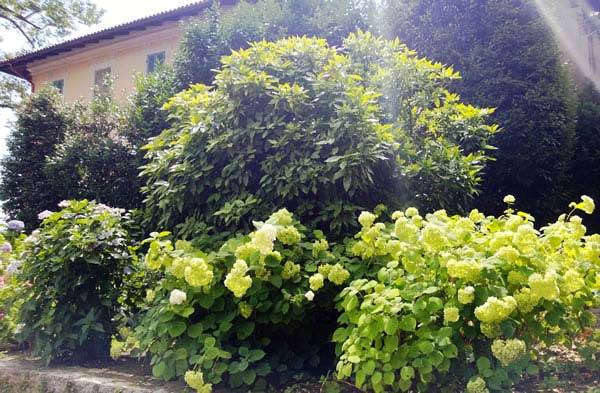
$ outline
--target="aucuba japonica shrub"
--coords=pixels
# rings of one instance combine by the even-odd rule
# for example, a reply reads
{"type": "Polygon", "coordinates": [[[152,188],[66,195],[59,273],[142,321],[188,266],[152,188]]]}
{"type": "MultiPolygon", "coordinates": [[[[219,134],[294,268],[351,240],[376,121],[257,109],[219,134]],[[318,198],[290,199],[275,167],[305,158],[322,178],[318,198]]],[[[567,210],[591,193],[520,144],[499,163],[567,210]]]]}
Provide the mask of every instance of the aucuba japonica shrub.
{"type": "Polygon", "coordinates": [[[148,163],[144,166],[146,225],[191,238],[211,227],[217,232],[250,229],[252,218],[283,207],[293,210],[301,222],[337,238],[356,226],[355,217],[360,210],[371,209],[382,202],[392,209],[407,205],[458,207],[475,192],[486,157],[487,141],[498,129],[484,122],[492,111],[461,104],[458,97],[447,90],[446,85],[460,76],[453,70],[421,58],[397,41],[388,41],[360,32],[348,37],[340,48],[331,47],[322,39],[299,37],[270,42],[259,42],[223,58],[213,86],[197,85],[179,94],[166,104],[172,126],[146,145],[148,163]]]}
{"type": "Polygon", "coordinates": [[[592,214],[594,202],[585,195],[580,203],[573,203],[571,213],[560,216],[556,222],[537,230],[531,215],[513,210],[514,197],[508,195],[504,200],[510,205],[502,217],[485,216],[474,209],[468,216],[450,216],[443,210],[422,217],[415,208],[395,213],[391,223],[375,222],[376,217],[368,212],[361,215],[362,230],[349,251],[366,263],[379,268],[376,277],[355,280],[339,294],[340,326],[333,335],[339,360],[336,367],[338,378],[352,378],[357,386],[375,391],[425,391],[433,385],[440,391],[464,390],[451,384],[457,380],[468,381],[466,392],[473,393],[507,390],[520,376],[537,373],[535,346],[570,344],[575,337],[594,326],[595,318],[588,309],[600,305],[600,234],[587,235],[577,210],[592,214]]]}
{"type": "Polygon", "coordinates": [[[111,337],[117,328],[115,318],[119,312],[127,273],[133,271],[135,258],[127,231],[129,216],[121,209],[114,209],[98,203],[83,201],[61,201],[59,211],[39,213],[43,220],[39,228],[27,238],[21,256],[23,262],[17,275],[20,280],[28,283],[29,288],[24,293],[25,297],[19,316],[19,322],[24,325],[19,338],[29,343],[33,354],[40,357],[48,364],[54,359],[87,360],[108,358],[111,337]]]}
{"type": "Polygon", "coordinates": [[[279,377],[285,377],[287,371],[314,369],[329,337],[320,331],[326,322],[318,310],[323,307],[331,309],[334,295],[351,276],[343,266],[343,260],[330,251],[328,242],[320,232],[311,233],[293,219],[291,213],[284,209],[273,214],[266,222],[255,222],[256,230],[247,236],[235,236],[213,250],[200,249],[192,242],[181,240],[174,241],[168,233],[153,233],[145,260],[148,270],[163,272],[163,277],[156,287],[147,291],[148,310],[137,330],[141,351],[150,355],[155,377],[169,379],[183,375],[189,385],[200,392],[209,391],[212,384],[226,382],[233,388],[244,386],[266,387],[266,376],[276,371],[279,377]],[[320,304],[315,297],[315,292],[330,290],[329,303],[320,304]]]}
{"type": "Polygon", "coordinates": [[[261,391],[269,374],[281,374],[292,367],[335,367],[337,378],[349,380],[361,389],[376,391],[436,391],[480,393],[506,390],[521,376],[537,373],[536,347],[568,343],[594,326],[594,315],[587,310],[599,305],[600,275],[600,235],[588,235],[575,211],[594,212],[594,201],[584,196],[568,215],[561,215],[555,223],[536,230],[532,216],[513,210],[514,197],[504,198],[509,207],[501,217],[486,216],[475,209],[466,216],[450,216],[443,210],[423,216],[414,207],[392,213],[392,222],[381,221],[376,213],[362,212],[358,218],[362,230],[342,244],[329,243],[319,231],[311,232],[293,219],[287,210],[277,211],[265,222],[256,222],[256,230],[247,236],[237,235],[210,250],[195,247],[194,241],[172,240],[169,233],[153,233],[145,262],[148,269],[162,272],[163,278],[147,293],[148,311],[137,330],[142,352],[151,355],[154,375],[167,379],[180,376],[197,392],[210,392],[212,385],[224,381],[233,387],[247,386],[261,391]],[[337,322],[329,323],[334,308],[338,308],[337,322]],[[335,349],[325,344],[326,339],[335,342],[335,349]],[[312,351],[313,344],[319,344],[321,351],[312,351]],[[320,339],[314,340],[315,325],[320,339]],[[328,349],[336,355],[327,357],[328,349]]]}

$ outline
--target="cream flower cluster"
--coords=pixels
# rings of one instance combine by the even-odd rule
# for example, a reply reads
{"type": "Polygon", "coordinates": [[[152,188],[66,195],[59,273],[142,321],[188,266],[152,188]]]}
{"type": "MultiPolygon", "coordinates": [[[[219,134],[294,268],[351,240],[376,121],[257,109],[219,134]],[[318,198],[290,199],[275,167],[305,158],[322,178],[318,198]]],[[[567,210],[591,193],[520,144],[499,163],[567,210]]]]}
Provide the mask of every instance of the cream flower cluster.
{"type": "Polygon", "coordinates": [[[526,345],[523,341],[516,339],[511,339],[507,340],[495,340],[492,344],[491,349],[493,354],[505,367],[518,360],[524,356],[526,351],[526,345]]]}
{"type": "Polygon", "coordinates": [[[325,277],[320,273],[315,273],[315,274],[310,277],[309,276],[309,281],[310,289],[313,291],[317,291],[323,287],[324,283],[324,279],[325,277]]]}
{"type": "Polygon", "coordinates": [[[484,323],[492,324],[495,323],[499,323],[506,319],[517,307],[517,303],[512,296],[507,296],[502,299],[499,299],[495,297],[489,297],[483,305],[476,307],[475,311],[475,315],[477,319],[484,323]]]}
{"type": "Polygon", "coordinates": [[[184,303],[187,299],[187,294],[181,290],[175,289],[171,291],[169,301],[171,305],[180,305],[184,303]]]}
{"type": "Polygon", "coordinates": [[[446,307],[443,312],[444,314],[444,322],[447,323],[453,323],[458,321],[460,316],[459,313],[459,309],[456,307],[446,307]]]}
{"type": "Polygon", "coordinates": [[[484,379],[480,377],[476,377],[468,382],[467,387],[467,393],[489,393],[489,391],[487,387],[486,388],[486,383],[484,379]]]}
{"type": "Polygon", "coordinates": [[[372,226],[377,217],[375,214],[365,211],[364,211],[360,213],[358,220],[360,224],[363,228],[368,228],[372,226]]]}
{"type": "Polygon", "coordinates": [[[560,295],[560,291],[556,281],[558,277],[556,273],[552,271],[548,271],[543,276],[537,272],[528,277],[528,283],[531,290],[531,294],[533,297],[546,299],[549,300],[554,300],[558,299],[560,295]]]}
{"type": "Polygon", "coordinates": [[[232,268],[225,278],[224,285],[233,293],[235,297],[240,297],[244,296],[247,291],[252,285],[252,280],[250,276],[246,275],[249,269],[247,263],[241,259],[237,259],[232,268]]]}
{"type": "Polygon", "coordinates": [[[277,237],[277,229],[274,225],[270,224],[264,224],[256,231],[252,235],[251,245],[257,248],[262,256],[267,255],[273,251],[274,243],[277,237]]]}
{"type": "Polygon", "coordinates": [[[455,278],[462,279],[466,281],[472,282],[478,279],[483,268],[481,264],[476,261],[467,259],[455,260],[457,259],[452,259],[447,261],[446,267],[449,276],[455,278]]]}
{"type": "Polygon", "coordinates": [[[283,269],[281,275],[283,279],[288,280],[292,279],[298,276],[299,274],[301,269],[300,265],[297,264],[291,261],[286,261],[283,267],[283,269]]]}
{"type": "Polygon", "coordinates": [[[194,287],[203,287],[208,286],[212,283],[213,275],[212,267],[202,258],[190,258],[184,272],[184,276],[187,283],[194,287]]]}
{"type": "Polygon", "coordinates": [[[474,294],[475,290],[473,286],[468,286],[464,288],[460,288],[458,291],[458,299],[459,303],[464,304],[469,304],[473,302],[474,300],[474,294]]]}
{"type": "Polygon", "coordinates": [[[187,371],[184,376],[184,380],[191,388],[196,390],[197,393],[212,393],[212,385],[204,382],[203,375],[200,371],[187,371]]]}

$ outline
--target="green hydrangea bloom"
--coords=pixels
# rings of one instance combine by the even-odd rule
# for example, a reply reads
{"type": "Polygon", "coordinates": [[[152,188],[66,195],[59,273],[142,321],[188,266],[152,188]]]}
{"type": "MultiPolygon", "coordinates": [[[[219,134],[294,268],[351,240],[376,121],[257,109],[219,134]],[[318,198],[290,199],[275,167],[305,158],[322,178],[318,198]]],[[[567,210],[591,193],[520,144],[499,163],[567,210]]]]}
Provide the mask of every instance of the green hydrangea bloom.
{"type": "Polygon", "coordinates": [[[474,293],[475,291],[474,287],[470,286],[468,286],[464,288],[460,288],[458,291],[458,299],[459,303],[464,304],[469,304],[473,302],[475,297],[474,293]]]}
{"type": "Polygon", "coordinates": [[[184,273],[185,279],[187,283],[194,287],[202,287],[210,285],[212,281],[213,277],[213,273],[212,268],[204,259],[200,258],[193,258],[189,260],[188,264],[185,268],[184,273]]]}
{"type": "Polygon", "coordinates": [[[186,371],[184,378],[185,382],[192,388],[196,390],[197,393],[212,393],[212,385],[204,382],[202,373],[198,371],[186,371]]]}
{"type": "Polygon", "coordinates": [[[287,210],[288,209],[283,208],[272,214],[267,222],[267,223],[277,225],[284,226],[288,226],[292,225],[293,221],[293,214],[287,210]]]}
{"type": "Polygon", "coordinates": [[[408,207],[405,212],[405,216],[410,218],[415,216],[419,215],[419,212],[417,208],[413,207],[408,207]]]}
{"type": "Polygon", "coordinates": [[[475,315],[478,320],[485,323],[498,323],[503,321],[514,311],[517,306],[517,304],[514,298],[510,296],[506,296],[502,300],[495,297],[489,297],[485,303],[475,309],[475,315]]]}
{"type": "Polygon", "coordinates": [[[582,276],[574,269],[570,269],[566,271],[563,277],[564,282],[563,287],[568,293],[573,293],[578,291],[585,286],[585,282],[582,276]]]}
{"type": "Polygon", "coordinates": [[[467,385],[467,393],[489,393],[489,391],[486,386],[486,383],[484,379],[480,377],[476,377],[476,378],[470,380],[467,385]]]}
{"type": "Polygon", "coordinates": [[[283,268],[281,275],[283,279],[288,280],[295,278],[300,272],[301,268],[300,265],[296,264],[291,261],[286,261],[283,268]]]}
{"type": "Polygon", "coordinates": [[[439,226],[434,224],[428,223],[422,230],[422,241],[424,246],[430,251],[434,252],[443,250],[448,244],[448,240],[445,235],[443,230],[439,226]]]}
{"type": "Polygon", "coordinates": [[[314,242],[313,241],[312,248],[312,254],[314,258],[318,257],[320,252],[323,251],[327,251],[329,248],[329,244],[326,239],[321,239],[314,242]]]}
{"type": "Polygon", "coordinates": [[[445,308],[444,309],[444,322],[446,323],[450,323],[457,322],[459,319],[459,309],[456,307],[447,307],[445,308]]]}
{"type": "Polygon", "coordinates": [[[314,291],[317,291],[323,287],[324,283],[324,278],[325,278],[322,274],[318,273],[313,274],[310,278],[309,276],[309,281],[310,289],[314,291]]]}
{"type": "Polygon", "coordinates": [[[514,295],[516,302],[517,300],[517,305],[520,312],[525,314],[531,312],[539,302],[539,297],[533,296],[532,292],[530,288],[523,288],[514,295]]]}
{"type": "Polygon", "coordinates": [[[350,273],[340,264],[336,264],[331,267],[331,268],[327,277],[329,281],[330,281],[337,285],[341,285],[350,277],[350,273]]]}
{"type": "Polygon", "coordinates": [[[492,339],[497,337],[501,335],[501,329],[499,325],[494,323],[481,323],[480,326],[481,333],[485,335],[488,338],[492,339]]]}
{"type": "Polygon", "coordinates": [[[557,273],[549,271],[544,274],[544,276],[538,273],[535,273],[530,276],[528,280],[529,287],[531,288],[531,292],[532,296],[539,298],[543,298],[549,300],[554,300],[558,299],[560,295],[560,291],[557,284],[557,273]]]}
{"type": "Polygon", "coordinates": [[[238,259],[234,264],[230,272],[228,273],[224,282],[225,286],[232,292],[233,292],[235,297],[242,297],[251,286],[252,285],[252,281],[251,277],[247,276],[246,273],[248,270],[248,266],[244,260],[238,259]]]}
{"type": "Polygon", "coordinates": [[[458,261],[454,259],[450,259],[446,264],[446,268],[450,277],[462,279],[466,281],[475,281],[478,279],[483,268],[483,266],[479,263],[477,261],[464,259],[458,261]]]}
{"type": "Polygon", "coordinates": [[[375,220],[378,217],[374,214],[366,211],[364,211],[360,213],[358,220],[360,224],[363,228],[370,228],[373,224],[375,220]]]}
{"type": "Polygon", "coordinates": [[[277,238],[282,244],[287,245],[293,245],[298,243],[301,239],[301,235],[299,231],[293,226],[287,226],[278,230],[277,234],[277,238]]]}
{"type": "Polygon", "coordinates": [[[178,258],[174,258],[171,265],[168,269],[169,273],[179,279],[183,279],[185,275],[185,270],[188,265],[189,261],[189,258],[185,257],[176,257],[178,258]]]}
{"type": "Polygon", "coordinates": [[[493,354],[505,367],[524,356],[526,349],[526,345],[523,341],[516,339],[510,339],[508,340],[495,340],[492,344],[491,348],[493,354]]]}

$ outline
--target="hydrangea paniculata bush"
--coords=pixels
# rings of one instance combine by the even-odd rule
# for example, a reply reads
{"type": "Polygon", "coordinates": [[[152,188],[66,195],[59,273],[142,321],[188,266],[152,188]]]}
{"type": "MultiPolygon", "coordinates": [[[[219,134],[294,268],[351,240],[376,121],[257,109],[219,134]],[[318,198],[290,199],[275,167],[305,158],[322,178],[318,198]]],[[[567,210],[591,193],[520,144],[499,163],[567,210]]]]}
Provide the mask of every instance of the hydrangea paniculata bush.
{"type": "Polygon", "coordinates": [[[475,393],[507,390],[519,376],[537,373],[535,346],[570,343],[579,334],[594,326],[594,317],[589,308],[598,307],[600,284],[600,234],[588,235],[577,210],[590,214],[594,211],[594,201],[584,195],[581,202],[571,204],[572,211],[559,217],[557,221],[537,230],[531,215],[513,210],[514,197],[508,196],[504,201],[510,206],[501,217],[485,216],[475,210],[467,216],[450,216],[443,210],[422,216],[416,211],[394,212],[392,223],[378,223],[368,214],[361,214],[362,229],[350,249],[351,253],[378,270],[375,277],[355,280],[342,290],[338,302],[340,327],[333,335],[338,355],[337,374],[339,378],[352,378],[357,386],[378,391],[425,391],[432,386],[451,386],[457,379],[467,381],[466,392],[475,393]]]}
{"type": "Polygon", "coordinates": [[[393,212],[391,223],[381,219],[376,213],[362,212],[358,218],[362,230],[342,244],[329,243],[320,231],[309,232],[284,209],[273,214],[266,222],[255,222],[255,231],[246,236],[236,235],[214,249],[201,249],[191,241],[173,240],[169,233],[153,233],[145,265],[163,277],[149,292],[146,315],[138,329],[142,353],[152,354],[153,374],[166,380],[180,375],[197,392],[209,392],[212,386],[224,381],[234,388],[245,385],[257,390],[264,389],[267,375],[281,375],[296,365],[304,369],[328,358],[321,352],[311,352],[309,343],[327,349],[326,341],[309,342],[310,335],[322,336],[329,329],[335,348],[337,378],[349,380],[360,388],[375,391],[464,391],[475,393],[507,390],[518,377],[537,373],[535,347],[569,342],[596,322],[588,309],[597,306],[600,286],[600,235],[588,235],[576,211],[593,212],[593,203],[584,198],[569,214],[560,216],[556,222],[537,230],[532,216],[512,209],[514,201],[509,198],[506,213],[499,217],[487,216],[475,210],[465,216],[451,216],[442,210],[422,216],[416,208],[393,212]],[[286,346],[299,343],[300,354],[286,346]]]}

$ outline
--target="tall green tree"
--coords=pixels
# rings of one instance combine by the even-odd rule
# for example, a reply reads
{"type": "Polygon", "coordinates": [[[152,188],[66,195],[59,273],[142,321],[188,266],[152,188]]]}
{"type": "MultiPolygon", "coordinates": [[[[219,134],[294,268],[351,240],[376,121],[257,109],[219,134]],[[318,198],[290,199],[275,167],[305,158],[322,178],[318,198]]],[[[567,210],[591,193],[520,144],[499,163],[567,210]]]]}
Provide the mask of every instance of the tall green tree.
{"type": "Polygon", "coordinates": [[[129,143],[123,134],[127,124],[125,112],[112,98],[112,93],[104,95],[100,94],[89,104],[64,105],[64,114],[70,118],[63,141],[57,145],[53,153],[47,157],[45,167],[46,175],[59,189],[60,199],[87,199],[122,208],[135,208],[141,204],[140,184],[137,174],[140,163],[137,159],[137,149],[129,143]]]}
{"type": "Polygon", "coordinates": [[[441,0],[432,2],[428,0],[387,0],[381,15],[385,34],[399,37],[410,47],[431,58],[454,66],[464,77],[455,85],[464,100],[476,105],[497,108],[495,120],[503,129],[491,142],[497,149],[494,155],[496,160],[488,165],[481,193],[477,205],[494,214],[504,208],[499,202],[506,193],[517,196],[518,206],[547,220],[565,205],[567,190],[567,177],[573,150],[575,119],[575,98],[570,79],[552,35],[531,0],[441,0]]]}
{"type": "Polygon", "coordinates": [[[36,227],[38,223],[37,214],[44,210],[52,210],[60,200],[60,191],[56,188],[55,183],[46,177],[44,169],[46,157],[52,154],[55,150],[56,145],[62,142],[67,125],[69,120],[62,108],[61,98],[54,89],[49,89],[32,96],[17,112],[17,122],[7,141],[8,151],[6,157],[0,162],[0,198],[4,201],[2,208],[10,216],[23,220],[28,228],[36,227]]]}
{"type": "Polygon", "coordinates": [[[369,30],[370,15],[376,4],[374,0],[260,0],[256,1],[241,1],[232,9],[222,12],[217,3],[209,10],[207,16],[188,25],[181,42],[175,62],[176,73],[183,87],[196,83],[212,84],[215,70],[219,68],[221,57],[230,54],[232,50],[247,48],[251,42],[263,40],[272,41],[288,36],[306,36],[326,38],[330,44],[340,45],[348,34],[359,29],[369,30]]]}
{"type": "MultiPolygon", "coordinates": [[[[12,33],[23,38],[28,43],[28,47],[23,50],[38,48],[66,35],[73,31],[79,24],[90,25],[98,22],[103,13],[94,2],[87,0],[0,0],[0,44],[6,33],[12,33]]],[[[14,108],[16,104],[26,93],[28,89],[25,83],[18,79],[0,73],[0,107],[14,108]]],[[[10,57],[10,55],[0,50],[0,58],[10,57]]]]}

